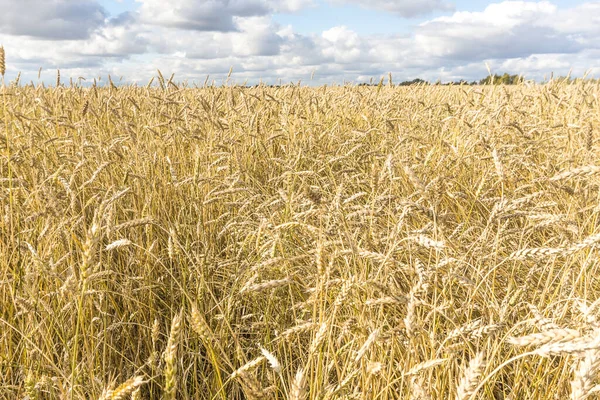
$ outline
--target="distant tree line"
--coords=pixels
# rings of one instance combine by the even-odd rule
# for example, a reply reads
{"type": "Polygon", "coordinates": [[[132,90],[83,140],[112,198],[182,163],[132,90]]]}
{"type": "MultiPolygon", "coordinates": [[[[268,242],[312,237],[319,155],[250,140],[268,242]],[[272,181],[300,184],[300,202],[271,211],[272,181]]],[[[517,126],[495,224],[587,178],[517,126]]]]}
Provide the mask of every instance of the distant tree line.
{"type": "Polygon", "coordinates": [[[514,85],[519,84],[524,82],[524,77],[517,75],[511,75],[507,73],[502,74],[504,75],[500,75],[494,74],[493,76],[489,76],[479,81],[479,84],[483,85],[486,84],[491,84],[514,85]]]}
{"type": "MultiPolygon", "coordinates": [[[[415,86],[419,85],[454,86],[461,86],[488,85],[492,84],[497,85],[517,85],[527,81],[522,75],[505,73],[501,75],[498,74],[490,75],[478,80],[469,81],[462,79],[457,81],[445,82],[444,83],[439,80],[433,83],[423,79],[419,78],[404,81],[399,83],[393,82],[391,86],[415,86]]],[[[584,78],[574,78],[570,76],[561,76],[557,77],[551,76],[549,81],[557,81],[571,83],[583,81],[594,83],[599,83],[600,79],[584,78]]],[[[356,86],[369,86],[373,87],[390,85],[390,81],[383,78],[379,81],[372,80],[367,83],[360,83],[356,86]]],[[[248,87],[258,87],[263,86],[265,87],[276,88],[289,85],[278,84],[272,85],[261,84],[248,87]]],[[[344,82],[344,84],[354,84],[351,82],[344,82]]],[[[542,83],[550,82],[546,80],[542,83]]]]}
{"type": "MultiPolygon", "coordinates": [[[[502,85],[514,85],[519,84],[525,81],[525,77],[518,75],[513,75],[506,73],[500,75],[496,74],[488,76],[482,79],[472,81],[462,80],[451,82],[442,83],[441,81],[436,81],[433,85],[439,85],[447,86],[452,85],[487,85],[491,84],[502,85]]],[[[432,85],[429,81],[424,80],[420,78],[416,78],[416,79],[404,81],[395,85],[397,86],[431,85],[432,85]]],[[[376,86],[381,85],[383,81],[378,82],[380,83],[369,82],[371,83],[362,83],[358,86],[376,86]]]]}

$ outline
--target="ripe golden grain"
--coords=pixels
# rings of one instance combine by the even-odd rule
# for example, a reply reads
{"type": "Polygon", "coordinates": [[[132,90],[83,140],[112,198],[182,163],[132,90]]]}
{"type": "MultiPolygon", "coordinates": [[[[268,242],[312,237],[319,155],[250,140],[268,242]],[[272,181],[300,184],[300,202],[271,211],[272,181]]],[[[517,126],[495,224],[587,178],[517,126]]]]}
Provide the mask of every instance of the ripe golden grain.
{"type": "Polygon", "coordinates": [[[470,361],[468,365],[465,369],[457,390],[457,400],[466,400],[473,396],[476,392],[476,388],[478,384],[485,365],[485,354],[481,352],[475,355],[470,361]]]}
{"type": "Polygon", "coordinates": [[[586,351],[583,359],[579,361],[574,373],[574,378],[571,382],[571,400],[582,400],[588,398],[594,388],[597,377],[600,370],[600,355],[598,349],[586,351]]]}
{"type": "Polygon", "coordinates": [[[588,128],[600,126],[597,102],[600,86],[582,81],[508,87],[468,86],[355,87],[241,86],[191,88],[159,73],[154,87],[103,85],[45,88],[41,85],[3,86],[5,106],[0,123],[0,276],[0,354],[12,362],[0,364],[0,399],[61,395],[84,399],[116,395],[137,398],[365,398],[432,398],[508,396],[503,387],[524,398],[585,398],[596,392],[598,334],[597,280],[599,243],[598,149],[588,128]],[[141,374],[148,383],[134,387],[128,378],[141,374]]]}
{"type": "Polygon", "coordinates": [[[436,366],[444,363],[449,359],[445,358],[441,358],[443,359],[435,359],[426,361],[421,363],[414,366],[408,371],[404,373],[405,376],[410,375],[415,375],[422,371],[436,366]]]}
{"type": "Polygon", "coordinates": [[[554,329],[517,338],[509,338],[508,342],[515,345],[522,346],[539,346],[553,342],[557,342],[570,341],[581,336],[580,331],[564,328],[566,329],[554,329]]]}
{"type": "Polygon", "coordinates": [[[3,78],[4,76],[6,71],[5,56],[5,51],[3,46],[0,46],[0,76],[1,74],[3,78]]]}
{"type": "Polygon", "coordinates": [[[290,392],[290,400],[304,400],[307,394],[306,387],[306,376],[303,369],[299,368],[291,385],[290,392]]]}
{"type": "Polygon", "coordinates": [[[266,358],[269,363],[270,367],[276,372],[279,374],[282,372],[282,367],[275,355],[272,354],[272,353],[265,349],[261,347],[260,349],[262,354],[266,358]]]}
{"type": "Polygon", "coordinates": [[[137,376],[130,379],[123,383],[115,389],[107,391],[105,396],[100,399],[105,400],[126,400],[124,399],[135,391],[139,390],[140,386],[144,383],[144,376],[137,376]]]}
{"type": "Polygon", "coordinates": [[[164,377],[165,375],[164,396],[165,399],[175,399],[177,392],[177,380],[178,366],[177,352],[179,345],[182,320],[182,313],[180,312],[173,317],[170,333],[164,354],[165,366],[164,377]]]}

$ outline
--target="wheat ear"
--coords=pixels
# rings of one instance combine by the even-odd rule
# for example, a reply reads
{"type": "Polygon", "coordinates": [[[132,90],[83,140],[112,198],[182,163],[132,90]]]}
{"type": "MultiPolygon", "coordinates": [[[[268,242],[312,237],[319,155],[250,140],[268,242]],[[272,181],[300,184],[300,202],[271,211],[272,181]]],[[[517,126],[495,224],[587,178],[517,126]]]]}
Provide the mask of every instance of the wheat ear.
{"type": "Polygon", "coordinates": [[[3,78],[4,76],[6,71],[5,58],[5,51],[3,47],[4,46],[0,46],[0,76],[1,74],[3,78]]]}
{"type": "Polygon", "coordinates": [[[457,400],[465,400],[471,398],[476,393],[476,389],[479,383],[481,375],[485,366],[485,354],[482,352],[476,354],[474,358],[470,361],[468,366],[465,370],[459,385],[457,395],[457,400]]]}
{"type": "Polygon", "coordinates": [[[304,400],[306,396],[306,377],[303,369],[301,367],[297,372],[294,379],[291,384],[290,395],[290,400],[304,400]]]}
{"type": "Polygon", "coordinates": [[[164,398],[172,400],[176,398],[177,382],[177,350],[181,331],[182,313],[180,312],[172,319],[171,329],[166,348],[164,357],[166,365],[165,366],[165,377],[164,398]]]}

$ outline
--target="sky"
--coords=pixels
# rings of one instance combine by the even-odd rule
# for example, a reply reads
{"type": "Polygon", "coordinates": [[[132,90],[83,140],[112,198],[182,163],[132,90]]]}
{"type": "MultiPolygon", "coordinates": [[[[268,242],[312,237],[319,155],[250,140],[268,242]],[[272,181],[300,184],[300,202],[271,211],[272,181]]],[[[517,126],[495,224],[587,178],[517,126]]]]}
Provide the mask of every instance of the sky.
{"type": "Polygon", "coordinates": [[[600,1],[570,0],[522,1],[439,0],[0,0],[0,43],[6,51],[7,80],[13,79],[21,72],[21,82],[37,81],[40,67],[42,82],[53,83],[60,68],[62,80],[85,78],[86,82],[111,75],[114,82],[144,84],[160,70],[166,77],[175,74],[175,81],[202,84],[208,78],[221,85],[232,67],[230,82],[241,84],[301,82],[314,85],[377,81],[391,72],[395,82],[419,78],[434,81],[476,80],[488,75],[488,67],[495,73],[522,74],[526,79],[543,80],[551,74],[600,77],[600,1]]]}

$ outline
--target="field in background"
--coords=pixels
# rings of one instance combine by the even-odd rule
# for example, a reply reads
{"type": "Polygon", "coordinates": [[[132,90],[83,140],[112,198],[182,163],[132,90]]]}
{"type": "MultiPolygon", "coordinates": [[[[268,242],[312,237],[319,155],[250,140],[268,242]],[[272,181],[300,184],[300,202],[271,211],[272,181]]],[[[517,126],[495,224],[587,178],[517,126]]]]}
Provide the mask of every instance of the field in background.
{"type": "Polygon", "coordinates": [[[180,89],[171,84],[163,88],[6,88],[0,108],[0,399],[150,398],[183,399],[396,399],[401,398],[582,399],[598,390],[596,377],[600,366],[599,195],[598,139],[600,123],[599,85],[582,82],[570,85],[554,81],[544,85],[453,87],[281,87],[180,89]]]}

